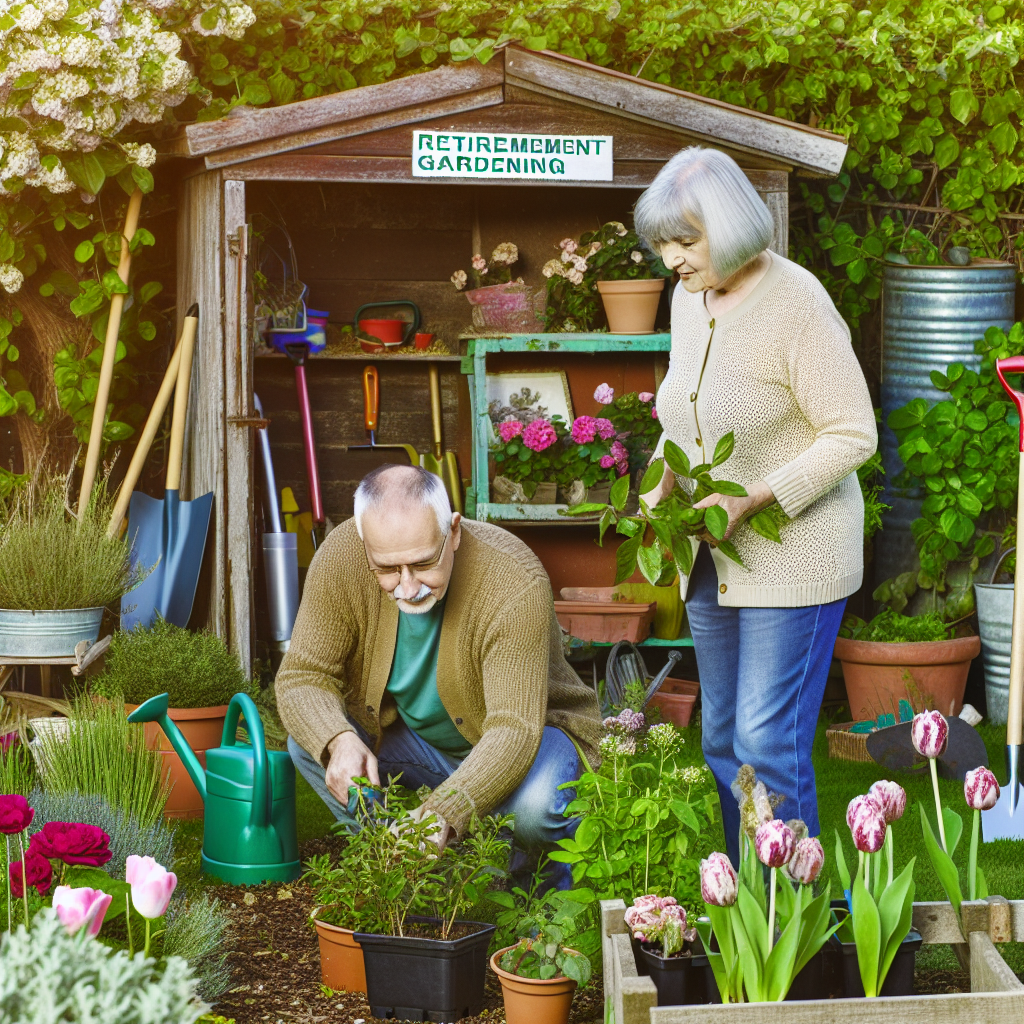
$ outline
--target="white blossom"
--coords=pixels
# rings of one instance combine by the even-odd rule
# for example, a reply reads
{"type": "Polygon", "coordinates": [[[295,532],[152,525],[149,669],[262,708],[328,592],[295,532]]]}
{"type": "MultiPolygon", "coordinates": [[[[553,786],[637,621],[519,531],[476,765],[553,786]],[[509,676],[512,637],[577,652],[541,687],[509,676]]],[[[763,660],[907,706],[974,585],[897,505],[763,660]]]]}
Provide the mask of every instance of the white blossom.
{"type": "Polygon", "coordinates": [[[0,285],[7,293],[12,294],[20,290],[24,280],[23,273],[11,264],[4,263],[0,265],[0,285]]]}
{"type": "Polygon", "coordinates": [[[127,143],[122,146],[123,151],[130,162],[142,167],[150,167],[156,160],[156,151],[154,147],[147,143],[141,144],[131,143],[127,143]]]}

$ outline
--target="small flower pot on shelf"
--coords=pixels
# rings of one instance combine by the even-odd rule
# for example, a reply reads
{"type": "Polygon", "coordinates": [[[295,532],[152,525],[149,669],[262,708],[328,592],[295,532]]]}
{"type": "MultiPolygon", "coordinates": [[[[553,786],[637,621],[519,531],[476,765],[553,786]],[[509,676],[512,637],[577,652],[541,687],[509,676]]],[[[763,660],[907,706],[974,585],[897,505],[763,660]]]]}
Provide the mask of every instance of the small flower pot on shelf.
{"type": "Polygon", "coordinates": [[[352,930],[335,926],[321,920],[314,913],[313,920],[317,932],[320,954],[322,983],[333,990],[366,993],[366,976],[362,948],[355,938],[352,930]]]}
{"type": "Polygon", "coordinates": [[[683,729],[689,726],[695,704],[700,691],[700,683],[694,681],[666,678],[659,689],[652,697],[649,703],[660,710],[663,720],[683,729]]]}
{"type": "Polygon", "coordinates": [[[490,966],[501,982],[507,1024],[567,1024],[577,981],[561,976],[549,979],[535,979],[523,977],[502,970],[498,965],[503,954],[513,947],[507,947],[494,953],[490,959],[490,966]]]}
{"type": "MultiPolygon", "coordinates": [[[[362,948],[365,966],[367,1001],[374,1017],[451,1022],[477,1015],[483,1006],[488,946],[496,926],[478,922],[460,921],[455,924],[456,931],[464,933],[453,939],[444,940],[412,935],[394,936],[355,932],[354,938],[362,948]]],[[[408,929],[440,927],[439,919],[410,916],[406,918],[408,929]]]]}
{"type": "Polygon", "coordinates": [[[881,713],[897,712],[899,699],[925,699],[927,706],[950,716],[958,715],[963,705],[963,699],[970,662],[980,653],[981,645],[978,635],[952,639],[910,643],[863,641],[840,637],[836,640],[835,655],[842,663],[851,715],[856,721],[874,718],[881,713]],[[908,692],[908,683],[916,692],[908,692]]]}
{"type": "Polygon", "coordinates": [[[635,604],[623,601],[563,601],[554,601],[556,614],[560,625],[572,636],[584,641],[613,643],[623,640],[640,643],[650,635],[657,608],[656,602],[645,604],[635,604]]]}
{"type": "Polygon", "coordinates": [[[474,326],[487,330],[519,333],[540,330],[542,325],[537,315],[534,297],[528,286],[520,280],[485,286],[469,290],[464,293],[471,306],[474,326]]]}
{"type": "Polygon", "coordinates": [[[644,279],[631,279],[597,282],[608,320],[610,334],[652,334],[665,281],[664,277],[644,279]]]}

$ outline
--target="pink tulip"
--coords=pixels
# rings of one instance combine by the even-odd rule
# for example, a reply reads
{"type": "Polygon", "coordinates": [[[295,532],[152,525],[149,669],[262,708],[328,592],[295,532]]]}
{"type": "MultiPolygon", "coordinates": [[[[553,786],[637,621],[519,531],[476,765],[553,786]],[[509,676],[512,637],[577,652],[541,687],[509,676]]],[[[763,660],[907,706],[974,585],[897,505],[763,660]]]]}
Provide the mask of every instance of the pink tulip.
{"type": "Polygon", "coordinates": [[[712,852],[708,858],[700,862],[701,893],[705,903],[716,906],[730,906],[736,902],[738,889],[737,874],[727,856],[720,852],[712,852]]]}
{"type": "Polygon", "coordinates": [[[89,936],[95,937],[100,931],[106,912],[112,901],[112,897],[101,890],[84,887],[74,888],[62,884],[54,890],[52,901],[57,917],[65,927],[69,934],[75,934],[84,926],[89,936]]]}
{"type": "Polygon", "coordinates": [[[855,847],[860,851],[867,853],[875,853],[881,849],[885,839],[887,826],[883,814],[865,804],[855,817],[851,826],[851,832],[855,847]]]}
{"type": "Polygon", "coordinates": [[[781,819],[775,819],[759,826],[755,834],[755,848],[758,859],[767,866],[774,868],[784,867],[792,857],[795,845],[795,834],[781,819]]]}
{"type": "Polygon", "coordinates": [[[126,880],[131,887],[131,896],[133,905],[138,913],[144,918],[153,919],[163,916],[166,912],[169,902],[177,883],[176,874],[168,871],[151,857],[141,857],[132,854],[126,860],[126,880]]]}
{"type": "Polygon", "coordinates": [[[846,815],[847,826],[852,830],[857,817],[866,810],[874,814],[884,817],[884,811],[881,803],[872,793],[855,797],[849,802],[846,815]]]}
{"type": "Polygon", "coordinates": [[[912,723],[911,737],[915,749],[924,757],[931,759],[939,758],[945,750],[948,736],[948,724],[944,716],[938,711],[924,711],[915,716],[912,723]]]}
{"type": "Polygon", "coordinates": [[[807,837],[797,843],[787,869],[790,876],[793,880],[803,885],[810,885],[816,880],[824,864],[824,853],[821,843],[817,838],[807,837]]]}
{"type": "Polygon", "coordinates": [[[868,795],[878,803],[887,825],[891,824],[902,817],[906,804],[906,792],[898,783],[887,780],[879,780],[870,787],[868,795]]]}
{"type": "Polygon", "coordinates": [[[964,788],[965,799],[970,807],[975,810],[988,810],[996,806],[1000,793],[1000,787],[994,774],[986,767],[979,767],[967,772],[965,777],[964,788]]]}

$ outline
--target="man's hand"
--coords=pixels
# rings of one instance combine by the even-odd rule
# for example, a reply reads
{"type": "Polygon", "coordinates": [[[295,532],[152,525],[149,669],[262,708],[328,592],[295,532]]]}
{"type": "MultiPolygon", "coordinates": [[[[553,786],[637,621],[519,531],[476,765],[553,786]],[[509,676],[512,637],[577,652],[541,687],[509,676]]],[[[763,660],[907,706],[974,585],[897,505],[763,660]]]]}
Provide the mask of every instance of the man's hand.
{"type": "Polygon", "coordinates": [[[434,811],[425,809],[425,805],[421,805],[410,812],[409,817],[414,821],[419,822],[433,818],[440,827],[427,838],[438,846],[438,853],[442,852],[450,840],[454,835],[454,831],[442,817],[434,811]]]}
{"type": "MultiPolygon", "coordinates": [[[[729,496],[713,493],[694,505],[695,509],[703,509],[716,505],[721,506],[729,516],[728,527],[723,539],[728,540],[745,518],[772,504],[775,498],[771,489],[765,482],[761,481],[750,486],[746,497],[729,496]]],[[[700,536],[714,546],[719,541],[706,532],[700,536]]]]}
{"type": "Polygon", "coordinates": [[[328,790],[344,807],[348,807],[350,799],[349,789],[353,786],[352,779],[365,776],[375,787],[380,784],[377,758],[354,731],[347,731],[333,738],[328,744],[330,758],[325,775],[328,790]]]}

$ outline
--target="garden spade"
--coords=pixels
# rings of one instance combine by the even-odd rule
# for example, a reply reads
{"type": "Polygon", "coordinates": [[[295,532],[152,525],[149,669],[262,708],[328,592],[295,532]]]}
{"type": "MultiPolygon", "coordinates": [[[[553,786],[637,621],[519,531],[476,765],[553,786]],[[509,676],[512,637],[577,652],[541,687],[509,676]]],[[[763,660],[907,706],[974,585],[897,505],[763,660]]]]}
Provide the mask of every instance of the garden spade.
{"type": "Polygon", "coordinates": [[[463,509],[460,477],[455,452],[443,452],[442,411],[438,367],[432,363],[429,367],[429,381],[433,438],[432,450],[420,456],[420,464],[422,468],[440,477],[445,484],[454,511],[462,513],[463,509]]]}
{"type": "Polygon", "coordinates": [[[185,428],[198,310],[192,307],[192,330],[183,330],[177,381],[175,389],[165,494],[163,499],[155,499],[141,492],[134,492],[130,500],[128,534],[133,546],[133,561],[151,570],[141,584],[122,599],[121,629],[130,629],[139,624],[149,628],[158,615],[174,625],[185,627],[190,617],[203,556],[213,500],[212,492],[190,501],[182,501],[179,494],[185,428]]]}
{"type": "Polygon", "coordinates": [[[399,448],[405,452],[413,466],[420,466],[420,457],[415,447],[404,443],[380,443],[376,441],[380,403],[379,375],[375,366],[370,365],[364,368],[363,377],[364,403],[364,425],[369,438],[369,444],[347,446],[348,451],[366,450],[382,452],[399,448]]]}
{"type": "MultiPolygon", "coordinates": [[[[983,840],[988,842],[998,839],[1024,839],[1024,812],[1019,797],[1019,762],[1022,740],[1024,684],[1024,581],[1024,558],[1018,557],[1015,567],[1007,728],[1007,757],[1008,779],[994,808],[982,812],[983,840]]],[[[1016,547],[1018,552],[1024,551],[1024,438],[1024,394],[1009,386],[1005,374],[1024,374],[1024,355],[996,361],[997,374],[1004,388],[1016,407],[1021,420],[1019,449],[1021,453],[1018,482],[1017,523],[1016,547]]]]}

